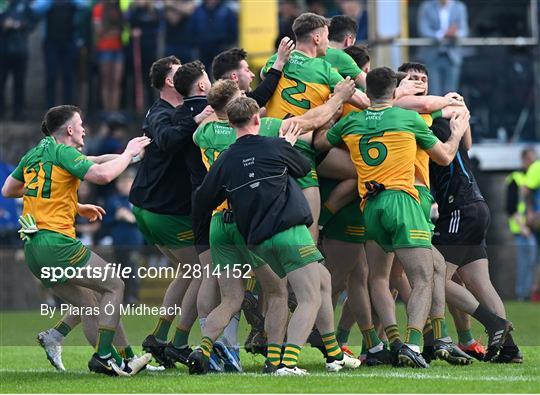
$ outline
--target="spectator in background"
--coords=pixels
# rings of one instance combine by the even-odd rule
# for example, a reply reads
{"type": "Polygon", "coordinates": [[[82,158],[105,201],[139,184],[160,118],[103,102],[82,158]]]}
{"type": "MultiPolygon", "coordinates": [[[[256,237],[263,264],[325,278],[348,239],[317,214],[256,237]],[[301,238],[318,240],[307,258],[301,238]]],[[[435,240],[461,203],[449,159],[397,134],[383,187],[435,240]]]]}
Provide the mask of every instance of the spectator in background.
{"type": "Polygon", "coordinates": [[[120,175],[115,183],[116,191],[106,200],[105,209],[107,214],[104,217],[104,224],[112,238],[115,255],[116,263],[122,266],[131,267],[133,276],[129,276],[123,279],[125,284],[124,298],[124,302],[129,304],[138,302],[138,297],[139,279],[136,275],[139,261],[138,257],[139,255],[138,250],[143,244],[143,238],[137,227],[135,217],[131,210],[132,206],[128,199],[129,194],[134,178],[133,171],[129,170],[120,175]]]}
{"type": "Polygon", "coordinates": [[[76,65],[78,60],[77,41],[78,37],[77,28],[80,12],[84,10],[87,4],[86,0],[34,0],[33,9],[36,14],[45,18],[45,29],[43,45],[45,58],[46,81],[45,86],[46,104],[48,109],[62,103],[68,103],[75,104],[74,97],[74,80],[76,65]],[[59,79],[62,83],[63,91],[63,100],[56,100],[56,85],[59,79]]]}
{"type": "Polygon", "coordinates": [[[356,40],[358,42],[366,41],[368,38],[368,23],[367,6],[365,1],[355,0],[340,0],[339,5],[342,13],[353,18],[357,21],[358,25],[356,40]]]}
{"type": "Polygon", "coordinates": [[[462,48],[456,45],[455,39],[468,36],[468,24],[467,9],[464,3],[456,0],[428,0],[420,5],[417,17],[417,22],[420,36],[436,40],[435,46],[421,47],[416,55],[426,64],[430,73],[429,94],[443,96],[447,93],[457,91],[459,86],[460,74],[463,57],[462,48]]]}
{"type": "Polygon", "coordinates": [[[107,115],[111,113],[118,112],[120,103],[121,93],[121,85],[123,73],[124,62],[122,41],[122,33],[124,25],[123,15],[118,0],[101,0],[93,7],[92,18],[95,36],[96,55],[99,66],[100,74],[100,90],[103,109],[107,115]]]}
{"type": "MultiPolygon", "coordinates": [[[[534,232],[536,238],[537,244],[540,244],[540,161],[537,160],[529,166],[525,178],[525,194],[526,206],[527,224],[534,232]]],[[[540,302],[540,264],[537,269],[530,297],[531,301],[540,302]]],[[[539,258],[537,255],[537,263],[539,258]]]]}
{"type": "Polygon", "coordinates": [[[164,9],[165,25],[165,56],[175,55],[183,63],[187,63],[195,60],[193,44],[193,38],[191,34],[192,23],[191,18],[196,6],[195,1],[191,0],[180,1],[174,0],[166,0],[164,9]]]}
{"type": "Polygon", "coordinates": [[[236,13],[225,5],[224,1],[220,0],[205,0],[195,11],[192,18],[193,25],[191,37],[195,40],[199,58],[204,64],[209,75],[211,67],[213,59],[216,55],[234,45],[238,39],[238,22],[236,13]]]}
{"type": "Polygon", "coordinates": [[[4,117],[6,110],[5,96],[7,79],[11,73],[13,80],[13,118],[16,120],[21,120],[25,104],[25,84],[28,56],[28,36],[34,25],[34,15],[30,6],[30,0],[8,0],[0,9],[0,119],[4,117]]]}
{"type": "Polygon", "coordinates": [[[301,13],[297,0],[285,0],[280,2],[279,7],[279,33],[274,45],[277,50],[281,41],[284,37],[294,37],[294,33],[292,29],[292,25],[294,21],[301,13]]]}
{"type": "MultiPolygon", "coordinates": [[[[17,232],[19,228],[18,218],[20,214],[20,210],[17,206],[17,199],[7,198],[0,195],[0,238],[2,241],[2,246],[9,247],[21,247],[22,243],[17,232]]],[[[5,181],[13,171],[14,167],[0,160],[0,184],[3,185],[5,181]]]]}
{"type": "MultiPolygon", "coordinates": [[[[140,45],[141,65],[142,76],[145,77],[149,75],[150,68],[152,64],[157,58],[158,37],[162,22],[162,11],[157,9],[154,0],[134,0],[130,5],[128,12],[131,30],[131,34],[133,38],[132,45],[140,45]]],[[[146,78],[144,78],[144,87],[146,102],[144,108],[148,107],[154,102],[154,91],[150,84],[146,82],[146,78]]]]}
{"type": "Polygon", "coordinates": [[[529,148],[522,151],[522,166],[521,170],[512,172],[507,178],[506,210],[509,217],[509,227],[514,236],[517,262],[515,290],[516,298],[521,301],[528,300],[530,295],[533,282],[535,267],[537,260],[537,243],[534,233],[526,223],[526,205],[524,197],[525,179],[527,170],[537,159],[535,148],[529,148]]]}

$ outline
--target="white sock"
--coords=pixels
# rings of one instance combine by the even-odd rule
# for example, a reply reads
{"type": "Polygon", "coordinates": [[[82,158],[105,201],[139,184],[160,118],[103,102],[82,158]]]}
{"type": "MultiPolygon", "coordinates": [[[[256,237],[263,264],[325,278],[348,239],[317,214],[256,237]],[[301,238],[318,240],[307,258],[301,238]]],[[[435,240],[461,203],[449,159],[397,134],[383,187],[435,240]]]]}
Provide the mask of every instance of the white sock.
{"type": "Polygon", "coordinates": [[[205,327],[206,317],[202,318],[203,317],[199,318],[199,323],[202,331],[203,330],[204,330],[205,327]]]}
{"type": "Polygon", "coordinates": [[[226,339],[230,345],[234,347],[238,345],[237,336],[237,332],[239,324],[240,316],[240,312],[238,312],[234,315],[233,315],[228,325],[224,329],[222,337],[226,339]]]}

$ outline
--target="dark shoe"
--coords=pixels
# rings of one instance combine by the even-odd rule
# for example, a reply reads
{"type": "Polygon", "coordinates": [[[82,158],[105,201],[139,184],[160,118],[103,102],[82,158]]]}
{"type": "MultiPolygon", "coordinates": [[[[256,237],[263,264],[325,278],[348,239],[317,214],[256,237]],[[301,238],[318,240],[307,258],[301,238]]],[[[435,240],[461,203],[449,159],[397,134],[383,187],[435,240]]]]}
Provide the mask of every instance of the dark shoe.
{"type": "Polygon", "coordinates": [[[518,347],[516,346],[503,346],[500,350],[498,354],[490,361],[496,363],[515,363],[519,364],[523,363],[523,356],[518,347]]]}
{"type": "Polygon", "coordinates": [[[189,355],[194,351],[188,346],[182,348],[178,348],[174,346],[170,341],[165,348],[164,353],[167,359],[174,362],[178,362],[184,365],[188,366],[188,359],[189,355]]]}
{"type": "Polygon", "coordinates": [[[263,374],[267,374],[272,375],[276,373],[276,371],[280,368],[279,364],[278,366],[272,364],[267,360],[265,360],[265,363],[262,372],[263,374]]]}
{"type": "Polygon", "coordinates": [[[435,354],[434,353],[434,346],[432,345],[430,346],[424,346],[421,354],[426,362],[429,364],[430,363],[437,358],[435,354]]]}
{"type": "MultiPolygon", "coordinates": [[[[438,359],[444,360],[449,363],[453,365],[467,365],[472,364],[473,358],[468,355],[459,349],[454,343],[450,342],[446,342],[439,340],[435,340],[433,347],[433,355],[438,359]]],[[[424,355],[424,353],[421,354],[424,355]]]]}
{"type": "Polygon", "coordinates": [[[313,329],[308,338],[306,342],[306,343],[310,344],[310,346],[317,349],[323,354],[324,358],[327,358],[326,347],[325,347],[321,336],[318,330],[317,329],[313,329]]]}
{"type": "Polygon", "coordinates": [[[398,353],[398,361],[400,365],[404,366],[408,366],[414,368],[428,368],[429,364],[425,361],[421,354],[414,351],[406,345],[404,343],[398,353]]]}
{"type": "Polygon", "coordinates": [[[174,361],[173,361],[166,356],[165,351],[167,344],[159,342],[154,335],[148,335],[142,343],[142,347],[144,351],[150,353],[153,357],[158,363],[166,368],[171,368],[175,367],[174,361]]]}
{"type": "Polygon", "coordinates": [[[189,373],[193,375],[194,374],[207,374],[209,369],[209,361],[200,348],[197,348],[189,355],[188,360],[189,373]]]}
{"type": "Polygon", "coordinates": [[[365,362],[367,366],[394,365],[395,361],[395,356],[389,349],[383,348],[382,350],[373,353],[368,351],[366,355],[365,362]]]}
{"type": "Polygon", "coordinates": [[[487,352],[484,359],[486,361],[491,361],[498,353],[506,339],[507,336],[513,329],[512,323],[510,321],[501,319],[501,322],[499,326],[490,330],[486,330],[488,337],[488,345],[487,352]]]}
{"type": "Polygon", "coordinates": [[[112,356],[108,358],[102,358],[95,352],[88,363],[89,370],[96,373],[112,376],[134,376],[146,367],[146,366],[151,360],[151,354],[147,353],[140,357],[133,358],[130,360],[124,360],[122,367],[118,366],[115,360],[112,356]]]}

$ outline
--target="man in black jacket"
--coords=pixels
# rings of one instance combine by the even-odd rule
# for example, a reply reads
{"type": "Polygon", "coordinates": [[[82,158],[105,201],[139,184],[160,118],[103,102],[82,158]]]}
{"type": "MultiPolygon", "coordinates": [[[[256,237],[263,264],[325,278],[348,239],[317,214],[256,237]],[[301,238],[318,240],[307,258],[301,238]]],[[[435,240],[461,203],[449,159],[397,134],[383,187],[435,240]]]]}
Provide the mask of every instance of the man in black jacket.
{"type": "MultiPolygon", "coordinates": [[[[232,209],[239,232],[253,253],[267,263],[280,278],[287,277],[299,303],[291,318],[287,332],[287,344],[280,365],[278,356],[274,370],[277,375],[305,375],[305,371],[297,367],[299,353],[315,322],[322,334],[328,356],[326,366],[328,371],[338,371],[344,367],[355,368],[360,364],[358,360],[344,356],[336,342],[333,330],[333,313],[329,283],[322,278],[329,273],[318,262],[323,258],[315,245],[307,228],[313,221],[308,204],[294,178],[304,177],[310,169],[310,163],[284,139],[263,137],[259,135],[260,119],[258,106],[253,99],[242,97],[232,100],[227,109],[228,122],[236,129],[238,139],[214,163],[195,197],[194,220],[227,199],[232,209]]],[[[204,365],[211,350],[208,344],[202,344],[190,357],[191,365],[204,365]]]]}

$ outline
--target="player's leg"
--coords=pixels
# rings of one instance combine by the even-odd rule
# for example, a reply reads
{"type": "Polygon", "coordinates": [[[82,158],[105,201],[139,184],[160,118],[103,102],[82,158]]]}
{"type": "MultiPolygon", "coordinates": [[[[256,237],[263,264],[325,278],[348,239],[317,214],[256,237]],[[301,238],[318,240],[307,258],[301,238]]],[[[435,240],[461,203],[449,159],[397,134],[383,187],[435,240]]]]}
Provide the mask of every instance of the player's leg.
{"type": "Polygon", "coordinates": [[[405,274],[401,263],[397,257],[394,257],[394,259],[390,275],[390,288],[397,290],[400,298],[406,303],[408,302],[410,295],[411,291],[411,287],[406,275],[405,274]]]}
{"type": "Polygon", "coordinates": [[[318,240],[319,231],[318,226],[318,222],[321,209],[321,203],[319,191],[318,187],[313,186],[302,189],[303,194],[307,201],[310,208],[313,219],[313,224],[309,227],[309,231],[314,241],[318,240]]]}

